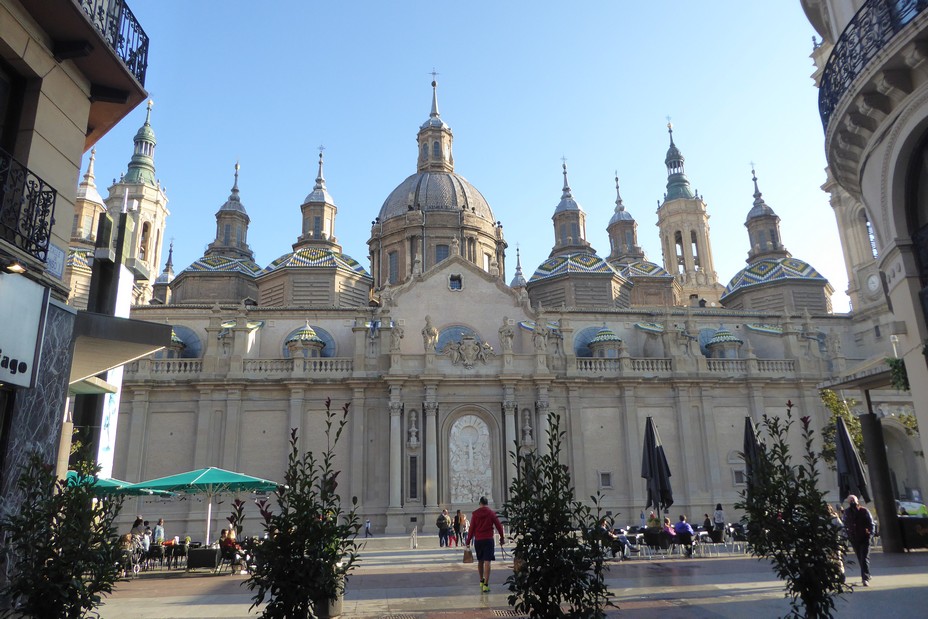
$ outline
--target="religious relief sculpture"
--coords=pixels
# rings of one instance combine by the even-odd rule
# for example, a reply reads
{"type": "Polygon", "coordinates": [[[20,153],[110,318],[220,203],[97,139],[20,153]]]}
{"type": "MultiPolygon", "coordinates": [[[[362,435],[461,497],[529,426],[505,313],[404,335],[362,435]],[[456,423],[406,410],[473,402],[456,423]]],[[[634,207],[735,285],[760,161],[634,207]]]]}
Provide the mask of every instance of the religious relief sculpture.
{"type": "Polygon", "coordinates": [[[482,496],[492,496],[493,462],[490,444],[489,428],[485,422],[475,415],[465,415],[454,422],[449,433],[449,469],[451,502],[455,504],[474,504],[482,496]]]}
{"type": "Polygon", "coordinates": [[[452,256],[456,256],[460,254],[460,243],[457,237],[453,237],[451,241],[450,253],[452,256]]]}
{"type": "Polygon", "coordinates": [[[396,325],[392,327],[391,334],[391,344],[390,348],[391,352],[399,352],[400,348],[401,342],[404,336],[404,330],[400,325],[396,325]]]}
{"type": "Polygon", "coordinates": [[[463,335],[459,342],[450,342],[443,347],[439,354],[450,356],[453,365],[461,364],[468,369],[472,368],[478,361],[486,365],[487,358],[496,355],[489,343],[480,344],[473,335],[463,335]]]}
{"type": "Polygon", "coordinates": [[[515,334],[513,328],[509,323],[508,317],[504,316],[502,325],[499,329],[498,333],[499,333],[500,344],[504,353],[512,353],[512,342],[515,334]]]}
{"type": "Polygon", "coordinates": [[[422,331],[423,342],[426,353],[434,353],[435,351],[439,333],[437,329],[432,324],[430,316],[425,316],[425,325],[422,331]]]}
{"type": "Polygon", "coordinates": [[[408,436],[408,445],[411,447],[416,447],[419,443],[419,437],[418,439],[419,431],[417,425],[417,413],[413,409],[410,413],[408,436]]]}
{"type": "Polygon", "coordinates": [[[840,336],[834,332],[830,332],[826,337],[825,343],[827,352],[830,358],[835,358],[840,357],[842,353],[840,336]]]}

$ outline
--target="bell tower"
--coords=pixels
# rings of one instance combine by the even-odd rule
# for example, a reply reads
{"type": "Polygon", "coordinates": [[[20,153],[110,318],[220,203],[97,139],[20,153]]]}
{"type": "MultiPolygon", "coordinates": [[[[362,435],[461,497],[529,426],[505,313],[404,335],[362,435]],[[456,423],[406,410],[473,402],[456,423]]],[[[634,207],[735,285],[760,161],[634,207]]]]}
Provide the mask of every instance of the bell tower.
{"type": "Polygon", "coordinates": [[[149,100],[145,122],[134,137],[134,151],[126,173],[110,187],[106,203],[108,214],[115,219],[123,212],[128,213],[126,259],[125,263],[135,277],[133,303],[137,305],[151,302],[153,287],[159,272],[163,236],[169,211],[167,207],[167,197],[160,183],[155,177],[154,155],[156,139],[150,123],[153,102],[149,100]]]}
{"type": "Polygon", "coordinates": [[[672,125],[668,123],[670,145],[665,160],[668,175],[667,192],[657,211],[661,242],[665,269],[674,277],[681,287],[685,304],[693,306],[700,305],[717,305],[725,287],[719,284],[714,267],[709,232],[709,217],[705,202],[691,187],[684,170],[684,156],[674,143],[672,125]]]}

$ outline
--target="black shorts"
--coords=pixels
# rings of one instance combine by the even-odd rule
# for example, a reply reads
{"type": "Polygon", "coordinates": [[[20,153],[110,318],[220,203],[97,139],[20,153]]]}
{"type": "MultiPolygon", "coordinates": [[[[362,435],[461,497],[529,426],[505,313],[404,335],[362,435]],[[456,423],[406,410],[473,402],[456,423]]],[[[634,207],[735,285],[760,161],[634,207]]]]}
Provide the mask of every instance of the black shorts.
{"type": "Polygon", "coordinates": [[[491,537],[490,539],[480,540],[474,540],[474,548],[477,561],[495,561],[495,548],[494,541],[491,537]]]}

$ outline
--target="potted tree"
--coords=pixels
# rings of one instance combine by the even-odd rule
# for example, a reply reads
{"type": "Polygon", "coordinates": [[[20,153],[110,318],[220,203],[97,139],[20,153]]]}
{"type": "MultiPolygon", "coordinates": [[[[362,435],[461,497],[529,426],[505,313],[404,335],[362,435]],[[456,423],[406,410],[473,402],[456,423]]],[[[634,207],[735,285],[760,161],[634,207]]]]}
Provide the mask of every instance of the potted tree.
{"type": "Polygon", "coordinates": [[[330,398],[325,401],[325,431],[327,447],[323,453],[299,452],[297,429],[291,429],[290,450],[284,484],[275,492],[276,508],[266,499],[259,500],[258,505],[266,537],[256,550],[256,563],[246,586],[255,591],[252,608],[267,601],[262,616],[268,618],[338,617],[341,613],[341,602],[349,573],[356,567],[359,545],[356,539],[361,526],[357,511],[357,499],[353,497],[350,508],[346,509],[336,491],[339,471],[335,470],[335,448],[347,421],[349,402],[339,411],[332,411],[330,398]]]}

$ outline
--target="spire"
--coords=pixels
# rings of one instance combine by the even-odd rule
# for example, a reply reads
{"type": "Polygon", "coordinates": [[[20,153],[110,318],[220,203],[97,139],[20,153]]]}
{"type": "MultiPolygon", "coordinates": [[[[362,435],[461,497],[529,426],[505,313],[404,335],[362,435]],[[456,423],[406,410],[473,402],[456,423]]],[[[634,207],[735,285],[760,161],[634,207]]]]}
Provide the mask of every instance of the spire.
{"type": "Polygon", "coordinates": [[[153,157],[156,144],[155,134],[151,127],[150,121],[153,102],[149,100],[144,124],[137,132],[134,138],[134,152],[129,164],[127,173],[119,180],[124,183],[156,185],[155,172],[153,157]]]}
{"type": "Polygon", "coordinates": [[[97,189],[95,183],[95,149],[92,148],[87,170],[82,181],[79,185],[76,198],[83,199],[103,206],[104,202],[97,189]]]}
{"type": "Polygon", "coordinates": [[[555,216],[559,213],[566,211],[582,211],[581,207],[575,200],[572,195],[571,189],[569,185],[566,162],[566,158],[562,156],[562,165],[563,183],[561,199],[555,210],[555,216]]]}
{"type": "Polygon", "coordinates": [[[244,205],[241,203],[238,185],[238,181],[240,166],[239,162],[237,161],[234,167],[234,181],[229,198],[220,208],[220,211],[236,211],[247,215],[244,205]]]}
{"type": "Polygon", "coordinates": [[[437,95],[437,82],[434,78],[438,75],[433,71],[433,80],[431,83],[433,90],[432,106],[430,116],[430,118],[434,118],[436,119],[440,118],[437,95]]]}
{"type": "Polygon", "coordinates": [[[562,191],[562,200],[566,198],[572,198],[571,191],[569,185],[567,173],[566,158],[562,164],[564,181],[562,191]]]}
{"type": "Polygon", "coordinates": [[[522,271],[520,256],[520,251],[517,245],[517,262],[514,276],[510,284],[510,287],[515,288],[524,288],[527,284],[522,271]]]}
{"type": "Polygon", "coordinates": [[[614,213],[608,225],[611,226],[616,223],[622,221],[635,221],[631,214],[626,211],[624,205],[620,192],[619,179],[616,172],[615,179],[616,197],[614,213]]]}
{"type": "Polygon", "coordinates": [[[761,191],[759,190],[758,181],[753,163],[752,164],[752,180],[754,184],[754,189],[753,198],[754,196],[753,206],[747,217],[748,222],[753,219],[761,217],[778,217],[771,207],[765,203],[761,191]]]}
{"type": "Polygon", "coordinates": [[[665,197],[665,201],[682,198],[687,199],[692,199],[696,197],[685,174],[684,164],[685,159],[678,147],[675,144],[673,138],[673,126],[669,121],[667,125],[670,143],[665,159],[668,174],[667,193],[665,197]]]}
{"type": "Polygon", "coordinates": [[[334,205],[334,202],[327,190],[323,170],[323,165],[324,159],[323,154],[325,147],[321,144],[318,148],[319,152],[317,174],[312,192],[305,198],[304,203],[324,203],[334,205]]]}
{"type": "Polygon", "coordinates": [[[173,239],[172,239],[169,246],[169,251],[167,261],[164,269],[156,280],[155,284],[168,284],[172,282],[175,276],[173,269],[173,239]]]}

